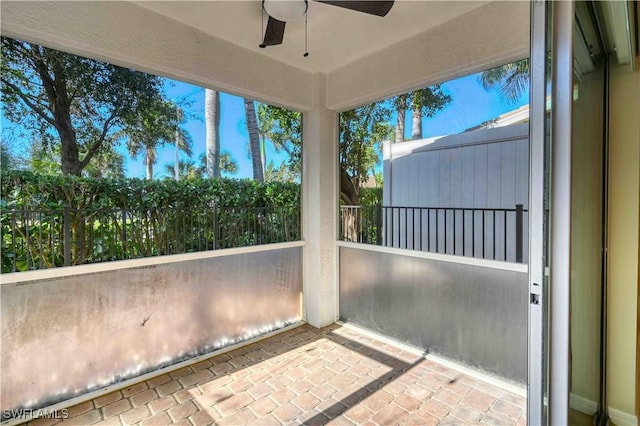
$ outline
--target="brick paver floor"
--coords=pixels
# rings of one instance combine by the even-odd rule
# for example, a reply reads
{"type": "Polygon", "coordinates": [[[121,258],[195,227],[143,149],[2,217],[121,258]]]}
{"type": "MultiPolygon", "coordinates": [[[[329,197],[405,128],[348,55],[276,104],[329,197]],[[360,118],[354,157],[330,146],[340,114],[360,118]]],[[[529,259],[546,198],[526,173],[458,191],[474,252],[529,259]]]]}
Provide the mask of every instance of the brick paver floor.
{"type": "MultiPolygon", "coordinates": [[[[218,424],[225,425],[253,424],[260,425],[299,424],[366,425],[444,425],[478,423],[497,425],[524,425],[526,400],[522,397],[386,343],[374,339],[351,328],[334,325],[320,330],[305,325],[273,337],[103,396],[70,408],[65,424],[148,425],[163,425],[167,424],[196,425],[218,424]]],[[[49,419],[39,419],[29,424],[35,425],[54,424],[49,419]]]]}

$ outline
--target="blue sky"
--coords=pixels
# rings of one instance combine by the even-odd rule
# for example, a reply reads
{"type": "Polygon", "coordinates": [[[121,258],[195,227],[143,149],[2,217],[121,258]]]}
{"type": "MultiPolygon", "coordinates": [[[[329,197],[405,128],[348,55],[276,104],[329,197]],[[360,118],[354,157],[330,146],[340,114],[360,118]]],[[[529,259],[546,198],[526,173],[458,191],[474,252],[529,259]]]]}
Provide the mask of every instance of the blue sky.
{"type": "MultiPolygon", "coordinates": [[[[486,91],[478,81],[477,75],[474,74],[445,83],[441,86],[452,97],[452,102],[434,116],[423,120],[423,137],[427,138],[431,137],[458,133],[496,117],[504,113],[518,108],[528,103],[529,91],[525,91],[517,101],[513,103],[503,100],[497,89],[486,91]]],[[[410,131],[410,121],[405,128],[410,131]]]]}
{"type": "MultiPolygon", "coordinates": [[[[476,75],[470,75],[442,84],[443,89],[452,97],[452,102],[434,116],[423,120],[423,137],[428,137],[458,133],[526,104],[529,94],[527,90],[516,102],[510,103],[503,100],[497,90],[486,91],[479,83],[476,75]]],[[[221,93],[221,115],[220,138],[222,151],[229,151],[239,166],[239,172],[233,177],[244,178],[251,177],[252,171],[251,161],[248,155],[248,140],[243,99],[237,96],[221,93]]],[[[193,159],[197,165],[200,154],[205,151],[204,89],[185,83],[166,80],[165,89],[170,99],[185,100],[189,105],[186,110],[190,118],[184,126],[193,138],[193,159]]],[[[145,168],[142,155],[133,160],[122,145],[119,149],[125,156],[127,177],[145,177],[145,168]]],[[[154,170],[154,177],[165,177],[164,165],[174,161],[175,152],[173,145],[158,149],[158,160],[154,170]]],[[[286,153],[276,153],[271,146],[267,144],[267,163],[273,161],[277,165],[286,160],[286,153]]],[[[19,150],[18,154],[24,154],[26,142],[14,139],[11,144],[12,148],[19,150]]],[[[407,114],[406,132],[409,137],[411,130],[411,113],[407,114]]],[[[2,124],[4,130],[13,126],[2,114],[2,124]]],[[[184,154],[180,153],[181,158],[187,158],[184,154]]]]}
{"type": "MultiPolygon", "coordinates": [[[[252,177],[252,166],[249,154],[249,149],[243,98],[221,92],[220,99],[221,107],[220,130],[221,151],[229,151],[239,167],[239,172],[232,176],[240,178],[252,177]]],[[[186,109],[188,116],[193,117],[185,123],[184,127],[191,135],[193,139],[193,159],[198,165],[200,155],[205,152],[206,138],[204,115],[204,101],[205,93],[204,89],[187,83],[173,81],[165,83],[165,91],[170,99],[185,100],[189,105],[186,109]]],[[[154,177],[165,176],[164,165],[175,161],[175,149],[171,145],[158,150],[158,160],[154,172],[154,177]]],[[[142,155],[136,159],[132,159],[125,154],[127,175],[133,177],[145,177],[146,173],[142,155]]],[[[267,144],[267,163],[273,160],[277,166],[286,159],[285,153],[276,153],[271,146],[267,144]]],[[[180,153],[180,159],[187,159],[186,154],[180,153]]],[[[120,152],[126,153],[125,149],[121,147],[120,152]]]]}
{"type": "MultiPolygon", "coordinates": [[[[529,96],[528,90],[514,103],[505,102],[496,90],[486,91],[478,82],[477,75],[470,75],[442,84],[443,89],[452,97],[452,102],[434,116],[423,120],[423,134],[425,138],[436,136],[458,133],[526,104],[529,96]]],[[[239,165],[239,172],[235,177],[251,177],[251,161],[248,155],[248,138],[244,113],[243,98],[223,93],[221,97],[221,149],[230,151],[239,165]]],[[[171,98],[178,99],[186,97],[193,104],[188,109],[191,114],[201,118],[189,121],[186,126],[194,140],[194,160],[205,150],[204,109],[204,90],[185,83],[175,82],[172,86],[167,84],[166,91],[171,98]]],[[[159,150],[157,174],[163,173],[163,164],[174,162],[174,148],[170,147],[159,150]]],[[[137,161],[128,158],[127,171],[130,176],[144,177],[145,171],[141,157],[137,161]]],[[[286,159],[286,153],[276,153],[271,146],[267,143],[267,162],[273,161],[278,164],[286,159]]],[[[410,137],[411,127],[411,114],[407,114],[406,133],[410,137]]]]}

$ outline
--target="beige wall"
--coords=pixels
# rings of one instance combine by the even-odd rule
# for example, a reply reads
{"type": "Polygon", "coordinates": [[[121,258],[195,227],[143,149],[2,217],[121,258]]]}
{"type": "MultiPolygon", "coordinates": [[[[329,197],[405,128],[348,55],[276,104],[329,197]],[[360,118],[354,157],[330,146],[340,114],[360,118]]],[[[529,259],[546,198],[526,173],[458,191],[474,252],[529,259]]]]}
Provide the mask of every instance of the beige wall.
{"type": "Polygon", "coordinates": [[[0,406],[4,409],[37,408],[81,395],[271,331],[301,320],[302,262],[302,246],[275,244],[269,247],[233,249],[114,262],[121,269],[103,270],[101,265],[80,265],[68,268],[3,274],[0,286],[0,362],[2,366],[0,406]]]}
{"type": "Polygon", "coordinates": [[[632,416],[635,411],[636,383],[636,360],[638,269],[638,244],[640,177],[640,72],[631,73],[627,67],[613,67],[611,76],[610,152],[609,213],[609,306],[608,379],[609,407],[632,416]]]}
{"type": "Polygon", "coordinates": [[[603,101],[603,71],[600,69],[595,72],[584,76],[578,86],[578,98],[573,102],[572,175],[572,242],[571,265],[571,326],[572,406],[582,411],[595,412],[599,394],[600,342],[601,246],[602,195],[603,101]]]}

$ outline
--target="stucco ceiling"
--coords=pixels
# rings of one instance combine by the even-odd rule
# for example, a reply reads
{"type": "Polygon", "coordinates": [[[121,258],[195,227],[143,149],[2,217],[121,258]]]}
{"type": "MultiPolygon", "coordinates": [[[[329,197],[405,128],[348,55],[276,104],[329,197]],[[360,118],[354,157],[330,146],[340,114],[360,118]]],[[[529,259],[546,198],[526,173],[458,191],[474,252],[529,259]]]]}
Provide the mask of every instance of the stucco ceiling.
{"type": "Polygon", "coordinates": [[[311,56],[304,58],[304,19],[287,23],[283,45],[260,49],[258,46],[262,39],[261,12],[261,1],[137,1],[139,6],[173,19],[203,32],[302,69],[313,72],[329,72],[395,43],[427,30],[483,5],[486,1],[409,1],[397,0],[388,15],[383,18],[311,1],[308,12],[308,49],[311,56]]]}

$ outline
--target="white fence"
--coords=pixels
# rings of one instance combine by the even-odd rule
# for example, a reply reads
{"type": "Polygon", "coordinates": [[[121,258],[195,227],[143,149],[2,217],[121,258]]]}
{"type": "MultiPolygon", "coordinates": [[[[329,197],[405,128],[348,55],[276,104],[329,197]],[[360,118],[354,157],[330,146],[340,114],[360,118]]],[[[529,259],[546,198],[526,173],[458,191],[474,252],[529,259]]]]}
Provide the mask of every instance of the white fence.
{"type": "Polygon", "coordinates": [[[522,225],[524,230],[523,257],[527,258],[529,148],[528,137],[528,123],[516,125],[472,131],[446,137],[399,143],[383,142],[384,166],[383,203],[388,213],[390,207],[409,207],[413,209],[406,220],[407,210],[397,210],[400,216],[391,218],[384,217],[383,245],[395,247],[410,248],[426,247],[428,251],[467,255],[472,252],[472,256],[511,261],[515,261],[516,213],[495,213],[500,209],[515,210],[516,205],[522,205],[525,212],[522,225]],[[424,229],[418,230],[411,215],[415,208],[448,209],[440,211],[441,218],[436,222],[434,216],[429,228],[438,227],[432,235],[442,235],[443,240],[434,250],[429,243],[430,236],[424,229]],[[460,209],[491,209],[493,213],[459,213],[460,209]],[[475,235],[481,229],[483,234],[475,235]]]}

